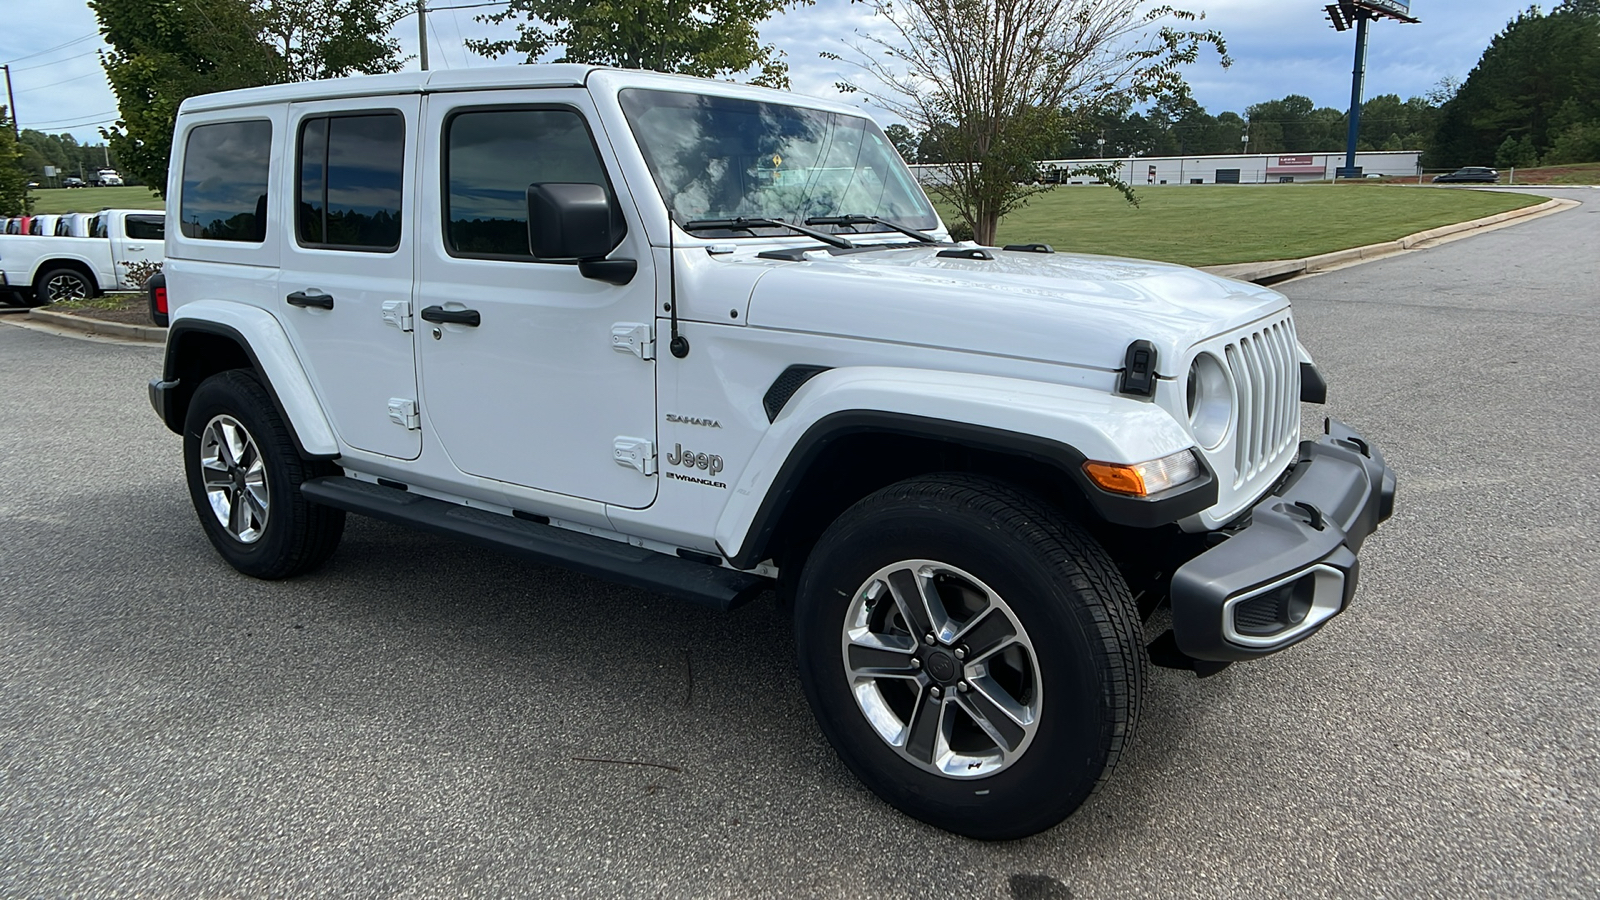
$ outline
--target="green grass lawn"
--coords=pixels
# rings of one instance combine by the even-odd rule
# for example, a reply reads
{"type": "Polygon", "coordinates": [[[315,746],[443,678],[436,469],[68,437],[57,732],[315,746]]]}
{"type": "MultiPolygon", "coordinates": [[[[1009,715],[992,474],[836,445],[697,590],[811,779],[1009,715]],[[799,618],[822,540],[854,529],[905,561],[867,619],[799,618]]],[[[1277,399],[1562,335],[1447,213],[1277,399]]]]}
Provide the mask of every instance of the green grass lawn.
{"type": "Polygon", "coordinates": [[[35,203],[34,214],[58,214],[74,212],[95,212],[107,208],[130,209],[164,209],[164,201],[152,193],[148,188],[130,186],[126,187],[95,187],[76,189],[35,189],[29,192],[35,203]]]}
{"type": "MultiPolygon", "coordinates": [[[[1574,184],[1589,185],[1600,184],[1600,162],[1550,166],[1532,168],[1520,168],[1515,171],[1516,184],[1574,184]]],[[[1503,180],[1511,175],[1510,170],[1501,171],[1503,180]]]]}
{"type": "MultiPolygon", "coordinates": [[[[1083,252],[1161,260],[1196,266],[1297,258],[1395,239],[1420,231],[1544,202],[1543,198],[1517,194],[1427,187],[1354,184],[1244,186],[1167,186],[1136,189],[1141,205],[1133,208],[1118,192],[1100,186],[1064,186],[1041,195],[1000,222],[999,243],[1048,243],[1060,251],[1083,252]]],[[[941,208],[947,224],[955,218],[941,208]]]]}

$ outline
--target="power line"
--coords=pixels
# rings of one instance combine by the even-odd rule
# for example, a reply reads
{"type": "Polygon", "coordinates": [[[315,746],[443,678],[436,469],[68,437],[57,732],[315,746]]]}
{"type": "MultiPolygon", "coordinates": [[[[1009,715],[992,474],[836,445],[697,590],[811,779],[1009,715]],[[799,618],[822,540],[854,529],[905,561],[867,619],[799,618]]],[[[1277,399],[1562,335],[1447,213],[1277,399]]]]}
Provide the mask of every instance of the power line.
{"type": "Polygon", "coordinates": [[[49,83],[16,91],[16,93],[23,94],[36,91],[54,88],[60,85],[94,76],[102,76],[103,72],[96,70],[75,77],[49,83]]]}
{"type": "Polygon", "coordinates": [[[47,49],[38,51],[6,61],[6,64],[14,63],[23,60],[50,53],[99,36],[99,32],[97,31],[47,49]]]}
{"type": "Polygon", "coordinates": [[[97,55],[101,52],[102,48],[96,48],[95,50],[71,56],[39,63],[25,67],[24,66],[13,70],[17,72],[23,72],[43,68],[51,67],[59,65],[78,59],[97,55]]]}
{"type": "Polygon", "coordinates": [[[86,119],[82,121],[64,120],[30,123],[30,129],[39,130],[46,128],[69,128],[115,121],[119,114],[116,110],[104,113],[96,114],[96,118],[86,119]]]}

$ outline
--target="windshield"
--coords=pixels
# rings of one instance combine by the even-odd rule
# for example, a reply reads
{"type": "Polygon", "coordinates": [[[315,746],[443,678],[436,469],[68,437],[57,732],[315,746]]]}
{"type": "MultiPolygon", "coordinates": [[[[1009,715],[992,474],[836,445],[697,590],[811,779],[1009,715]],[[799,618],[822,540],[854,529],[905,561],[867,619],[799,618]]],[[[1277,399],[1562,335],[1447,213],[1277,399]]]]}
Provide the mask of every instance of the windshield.
{"type": "MultiPolygon", "coordinates": [[[[888,140],[872,121],[862,117],[756,101],[630,88],[619,94],[623,109],[658,188],[676,222],[740,217],[779,219],[800,223],[811,217],[853,215],[878,216],[919,230],[938,227],[935,212],[888,140]]],[[[845,232],[889,230],[875,223],[842,227],[845,232]]]]}

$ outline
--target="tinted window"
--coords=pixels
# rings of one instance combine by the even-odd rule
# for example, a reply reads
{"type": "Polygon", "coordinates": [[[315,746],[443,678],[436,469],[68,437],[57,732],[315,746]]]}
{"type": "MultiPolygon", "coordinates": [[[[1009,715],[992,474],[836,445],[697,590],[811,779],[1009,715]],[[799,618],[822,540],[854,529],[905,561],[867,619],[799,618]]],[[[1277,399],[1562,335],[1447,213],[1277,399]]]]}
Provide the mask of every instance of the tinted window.
{"type": "Polygon", "coordinates": [[[90,237],[105,238],[109,237],[108,226],[108,218],[102,214],[91,219],[87,230],[90,237]]]}
{"type": "Polygon", "coordinates": [[[527,188],[532,183],[588,183],[609,185],[606,174],[581,115],[569,110],[486,110],[456,114],[447,124],[446,197],[446,231],[449,250],[463,255],[531,258],[527,228],[527,188]]]}
{"type": "Polygon", "coordinates": [[[57,221],[54,232],[54,236],[71,236],[71,221],[65,217],[57,221]]]}
{"type": "Polygon", "coordinates": [[[159,241],[164,241],[164,217],[153,215],[129,215],[124,222],[128,238],[140,240],[159,241]]]}
{"type": "Polygon", "coordinates": [[[623,108],[663,198],[678,222],[739,216],[777,218],[799,223],[812,216],[869,215],[885,217],[915,228],[932,228],[937,221],[933,210],[896,151],[875,124],[863,117],[749,100],[629,88],[620,93],[623,108]]]}
{"type": "Polygon", "coordinates": [[[197,126],[189,132],[184,158],[181,192],[181,231],[186,237],[226,241],[259,242],[265,240],[267,199],[272,127],[268,121],[246,121],[197,126]]]}
{"type": "Polygon", "coordinates": [[[346,248],[393,250],[400,242],[405,131],[403,116],[394,113],[312,119],[303,123],[300,140],[297,217],[297,233],[301,244],[346,248]]]}

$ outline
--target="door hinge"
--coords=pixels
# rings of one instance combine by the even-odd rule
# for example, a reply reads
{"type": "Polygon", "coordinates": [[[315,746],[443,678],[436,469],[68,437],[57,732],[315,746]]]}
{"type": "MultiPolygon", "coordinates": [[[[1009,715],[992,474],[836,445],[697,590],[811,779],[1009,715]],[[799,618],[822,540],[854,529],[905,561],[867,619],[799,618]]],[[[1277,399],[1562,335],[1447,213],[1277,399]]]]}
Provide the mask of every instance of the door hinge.
{"type": "Polygon", "coordinates": [[[653,442],[646,439],[627,437],[617,437],[614,441],[614,461],[619,465],[630,467],[635,469],[644,475],[654,475],[656,471],[656,452],[653,442]]]}
{"type": "Polygon", "coordinates": [[[403,332],[413,332],[413,322],[411,312],[410,302],[406,300],[392,300],[382,303],[382,319],[386,324],[393,325],[403,332]]]}
{"type": "Polygon", "coordinates": [[[631,353],[642,360],[653,360],[655,356],[653,330],[651,324],[639,323],[617,323],[612,326],[611,341],[614,350],[631,353]]]}
{"type": "Polygon", "coordinates": [[[388,415],[391,421],[402,426],[408,430],[420,430],[420,418],[416,401],[411,399],[401,398],[391,398],[388,402],[388,415]]]}

